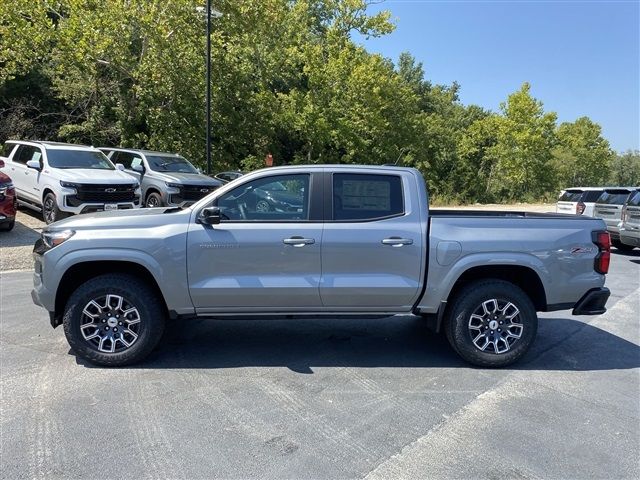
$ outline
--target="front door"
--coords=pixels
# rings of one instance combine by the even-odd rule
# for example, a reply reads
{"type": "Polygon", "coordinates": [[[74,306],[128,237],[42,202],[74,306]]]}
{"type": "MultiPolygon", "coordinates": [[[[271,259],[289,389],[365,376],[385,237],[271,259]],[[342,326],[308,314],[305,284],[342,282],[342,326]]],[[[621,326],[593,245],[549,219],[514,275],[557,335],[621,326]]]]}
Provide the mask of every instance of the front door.
{"type": "Polygon", "coordinates": [[[319,287],[321,262],[320,257],[323,224],[320,217],[312,212],[311,197],[312,174],[279,174],[244,182],[217,199],[216,204],[220,209],[222,219],[220,225],[204,225],[196,222],[197,210],[189,230],[188,239],[188,274],[191,296],[198,313],[233,312],[270,312],[316,310],[321,306],[319,287]]]}
{"type": "Polygon", "coordinates": [[[425,267],[426,238],[422,233],[419,206],[410,204],[410,198],[403,198],[404,183],[410,180],[394,174],[385,175],[350,173],[333,173],[330,183],[332,191],[331,212],[323,232],[321,296],[324,308],[340,310],[408,310],[417,301],[425,267]]]}

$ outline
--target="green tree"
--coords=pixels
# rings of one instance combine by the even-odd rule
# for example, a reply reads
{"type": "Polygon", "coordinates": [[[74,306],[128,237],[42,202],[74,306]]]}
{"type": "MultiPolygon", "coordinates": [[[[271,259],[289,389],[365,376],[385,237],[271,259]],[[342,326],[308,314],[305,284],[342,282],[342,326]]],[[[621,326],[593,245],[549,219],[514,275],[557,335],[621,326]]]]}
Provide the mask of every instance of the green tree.
{"type": "Polygon", "coordinates": [[[571,123],[561,123],[556,132],[557,144],[553,151],[553,162],[557,177],[557,184],[560,188],[572,186],[596,186],[605,184],[608,179],[610,165],[614,155],[606,139],[602,137],[600,126],[586,117],[582,117],[571,123]]]}
{"type": "Polygon", "coordinates": [[[490,163],[495,165],[494,172],[489,183],[489,189],[496,198],[510,200],[523,199],[530,200],[539,198],[553,189],[553,171],[551,167],[552,151],[555,144],[555,131],[556,113],[544,113],[542,103],[531,96],[529,83],[525,83],[520,90],[510,95],[501,106],[502,115],[487,118],[488,127],[495,129],[496,143],[485,150],[490,163]]]}
{"type": "Polygon", "coordinates": [[[610,168],[609,185],[620,186],[636,186],[640,185],[640,151],[636,150],[629,150],[622,154],[619,154],[612,160],[610,168]]]}

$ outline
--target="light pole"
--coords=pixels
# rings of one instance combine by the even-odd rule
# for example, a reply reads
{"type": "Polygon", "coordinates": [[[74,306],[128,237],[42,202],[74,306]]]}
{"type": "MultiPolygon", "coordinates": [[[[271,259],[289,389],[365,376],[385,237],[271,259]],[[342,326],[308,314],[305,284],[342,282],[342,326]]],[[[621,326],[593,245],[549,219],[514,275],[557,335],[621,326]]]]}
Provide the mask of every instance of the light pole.
{"type": "MultiPolygon", "coordinates": [[[[207,174],[211,174],[211,23],[212,17],[217,18],[221,17],[222,13],[211,8],[211,0],[207,0],[206,7],[206,152],[207,174]]],[[[197,11],[201,12],[203,7],[198,7],[197,11]]]]}

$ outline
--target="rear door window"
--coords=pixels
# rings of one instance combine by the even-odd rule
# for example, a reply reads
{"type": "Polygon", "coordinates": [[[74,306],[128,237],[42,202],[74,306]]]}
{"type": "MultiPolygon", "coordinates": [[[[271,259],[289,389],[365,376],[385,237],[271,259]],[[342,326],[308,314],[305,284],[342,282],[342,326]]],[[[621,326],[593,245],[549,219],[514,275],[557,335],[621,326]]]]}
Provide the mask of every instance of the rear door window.
{"type": "Polygon", "coordinates": [[[628,190],[618,189],[612,189],[610,190],[606,190],[601,194],[596,203],[600,204],[619,205],[623,205],[628,196],[630,192],[628,190]]]}
{"type": "Polygon", "coordinates": [[[387,218],[404,214],[404,210],[401,177],[393,175],[351,174],[337,174],[333,174],[333,220],[340,221],[368,221],[387,218]]]}

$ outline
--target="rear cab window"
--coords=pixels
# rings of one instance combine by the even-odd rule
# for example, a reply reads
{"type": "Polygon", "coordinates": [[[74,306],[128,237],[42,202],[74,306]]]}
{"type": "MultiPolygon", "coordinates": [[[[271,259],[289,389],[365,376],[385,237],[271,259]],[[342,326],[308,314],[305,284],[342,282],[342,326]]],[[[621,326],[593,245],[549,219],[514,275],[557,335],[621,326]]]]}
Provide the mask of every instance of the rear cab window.
{"type": "Polygon", "coordinates": [[[332,220],[337,221],[372,221],[404,215],[404,206],[401,177],[396,175],[360,174],[349,174],[333,173],[333,179],[332,220]]]}

